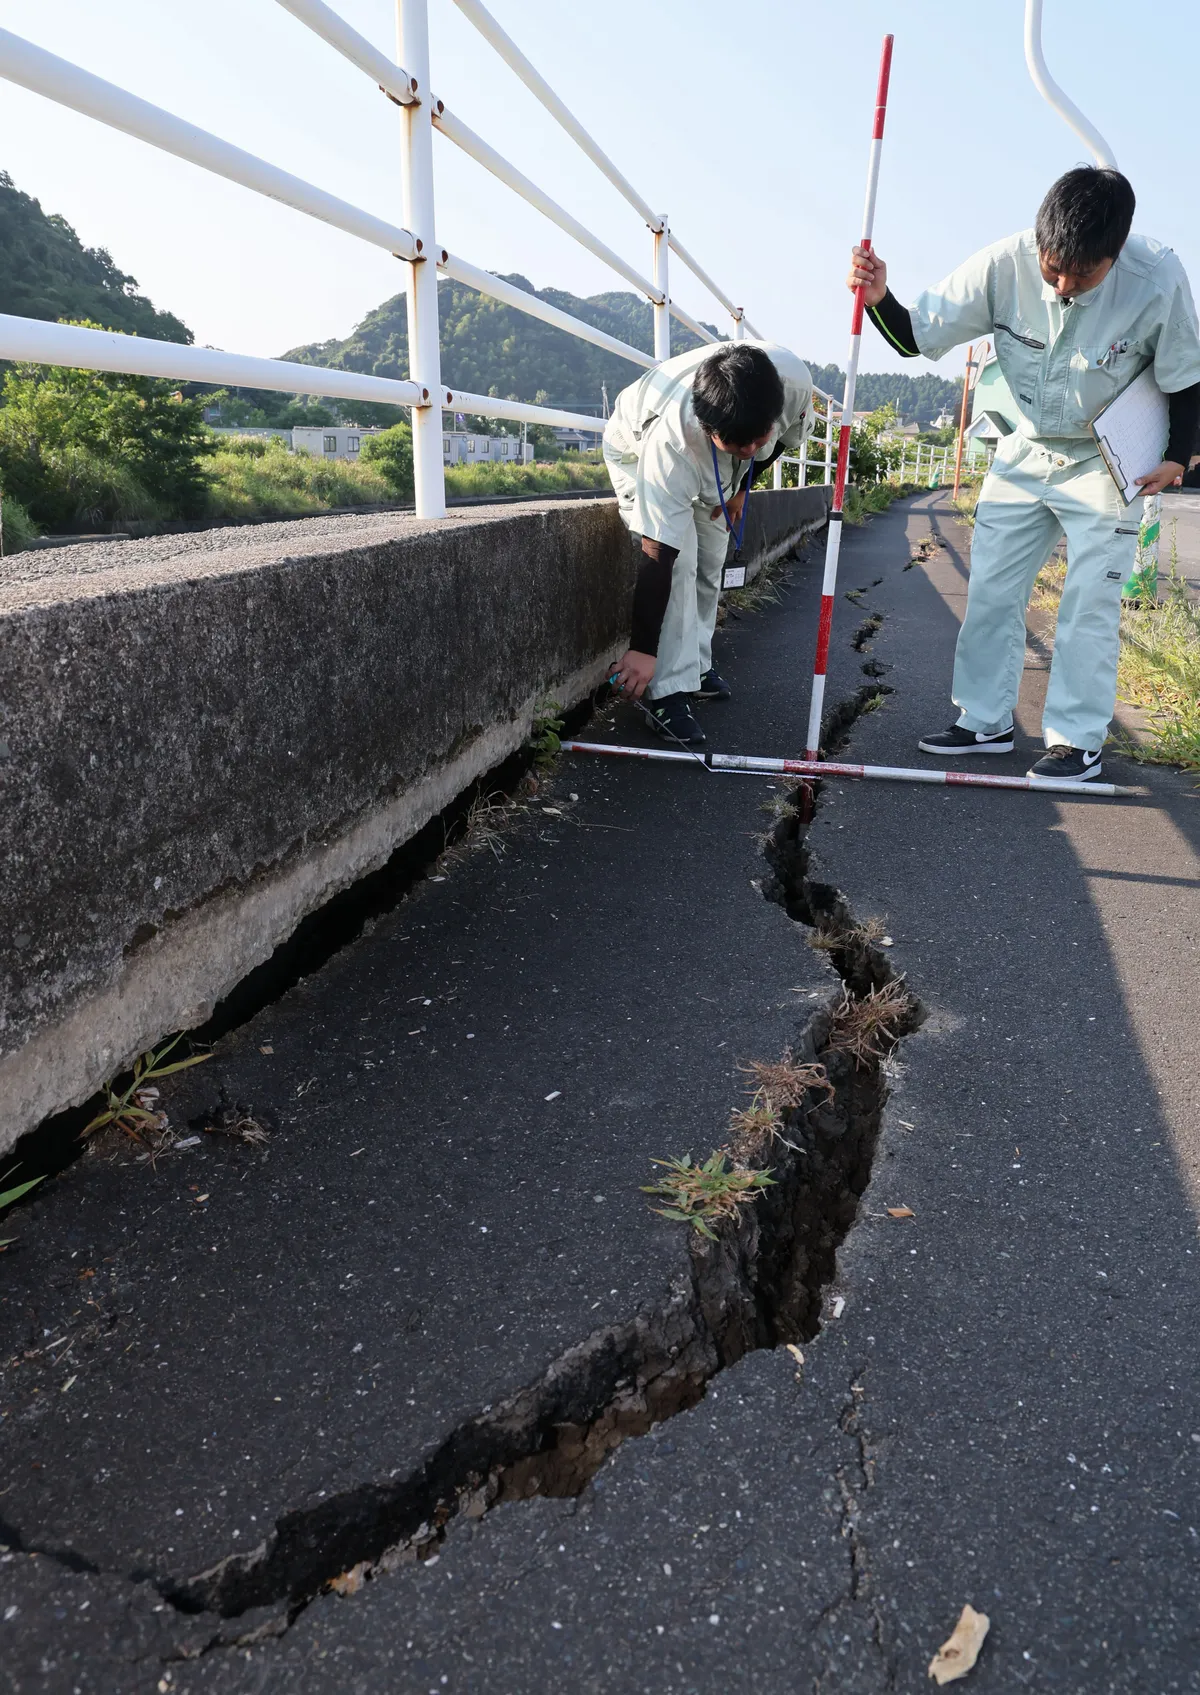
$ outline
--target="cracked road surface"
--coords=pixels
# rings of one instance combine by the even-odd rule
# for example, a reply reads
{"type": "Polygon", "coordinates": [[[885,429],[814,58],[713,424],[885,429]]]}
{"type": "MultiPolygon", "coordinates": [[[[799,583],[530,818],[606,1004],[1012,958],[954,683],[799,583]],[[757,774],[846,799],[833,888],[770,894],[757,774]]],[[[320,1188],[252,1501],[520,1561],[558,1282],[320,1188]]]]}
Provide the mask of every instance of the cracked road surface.
{"type": "MultiPolygon", "coordinates": [[[[550,805],[579,792],[580,821],[633,827],[637,840],[551,823],[544,856],[454,870],[233,1039],[188,1082],[273,1110],[278,1128],[265,1158],[232,1150],[219,1174],[243,1210],[194,1241],[181,1211],[217,1184],[216,1151],[150,1174],[82,1164],[24,1222],[28,1288],[6,1291],[7,1337],[65,1319],[72,1251],[117,1266],[110,1325],[69,1393],[39,1359],[21,1399],[5,1384],[5,1519],[12,1544],[72,1550],[103,1576],[15,1552],[0,1574],[17,1598],[0,1670],[12,1690],[428,1692],[715,1695],[732,1687],[848,1695],[925,1688],[927,1663],[968,1600],[993,1621],[971,1688],[984,1692],[1200,1691],[1200,1377],[1193,1337],[1197,1290],[1197,795],[1189,780],[1153,770],[1141,803],[830,782],[809,835],[811,875],[837,885],[857,918],[885,917],[891,952],[929,1016],[901,1046],[872,1177],[802,1366],[788,1349],[754,1351],[711,1378],[701,1403],[621,1446],[578,1498],[512,1502],[451,1523],[435,1557],[311,1603],[290,1622],[277,1603],[232,1619],[178,1614],[132,1571],[181,1582],[236,1547],[231,1530],[412,1469],[462,1419],[528,1383],[597,1328],[658,1307],[687,1271],[682,1238],[638,1209],[649,1156],[716,1145],[738,1089],[733,1059],[777,1054],[834,981],[778,907],[760,899],[760,781],[571,762],[550,805]],[[455,959],[463,1013],[403,1010],[432,1052],[382,1076],[336,1070],[355,1030],[399,1029],[394,1001],[455,959]],[[174,1529],[174,1500],[196,1478],[230,1506],[174,1529]],[[510,1230],[498,1259],[480,1253],[481,1192],[510,1230]],[[377,1382],[346,1376],[343,1357],[364,1328],[377,1382]],[[321,1395],[273,1413],[289,1359],[288,1394],[319,1371],[321,1395]],[[568,1112],[544,1133],[540,1113],[566,1075],[568,1112]],[[503,897],[534,864],[546,867],[527,902],[503,897]],[[288,1104],[312,1074],[321,1114],[288,1104]],[[416,1332],[396,1331],[403,1299],[426,1314],[416,1332]],[[562,1262],[536,1257],[549,1240],[565,1242],[562,1262]]],[[[966,538],[943,496],[921,496],[845,537],[839,607],[830,700],[848,699],[872,675],[894,691],[850,730],[854,758],[912,765],[917,734],[950,720],[945,687],[965,590],[966,538]]],[[[704,716],[714,748],[797,751],[817,589],[810,561],[780,605],[731,627],[720,659],[739,697],[704,716]]],[[[1045,678],[1038,633],[1019,714],[1026,750],[988,769],[1025,768],[1045,678]]]]}

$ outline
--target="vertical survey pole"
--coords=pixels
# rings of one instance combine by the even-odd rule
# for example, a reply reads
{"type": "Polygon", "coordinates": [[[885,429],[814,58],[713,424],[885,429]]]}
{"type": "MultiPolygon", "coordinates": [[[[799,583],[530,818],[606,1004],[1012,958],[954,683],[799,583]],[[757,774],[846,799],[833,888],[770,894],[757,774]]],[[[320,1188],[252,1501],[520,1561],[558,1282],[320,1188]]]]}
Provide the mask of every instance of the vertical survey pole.
{"type": "Polygon", "coordinates": [[[667,215],[661,217],[661,228],[653,231],[653,280],[655,287],[662,295],[662,302],[653,304],[654,358],[660,363],[670,358],[669,257],[669,232],[667,215]]]}
{"type": "Polygon", "coordinates": [[[416,82],[416,102],[401,107],[401,145],[403,220],[416,239],[417,253],[407,264],[406,291],[410,378],[428,392],[426,404],[412,408],[415,503],[417,517],[436,519],[446,517],[441,424],[444,395],[441,382],[437,282],[432,135],[427,0],[396,0],[397,57],[416,82]]]}
{"type": "MultiPolygon", "coordinates": [[[[843,506],[854,412],[854,399],[864,311],[864,292],[860,286],[855,292],[832,507],[829,519],[827,546],[807,738],[807,759],[814,760],[818,757],[833,608],[843,522],[843,506]]],[[[868,250],[871,245],[894,37],[888,33],[883,41],[877,86],[861,245],[868,250]]]]}

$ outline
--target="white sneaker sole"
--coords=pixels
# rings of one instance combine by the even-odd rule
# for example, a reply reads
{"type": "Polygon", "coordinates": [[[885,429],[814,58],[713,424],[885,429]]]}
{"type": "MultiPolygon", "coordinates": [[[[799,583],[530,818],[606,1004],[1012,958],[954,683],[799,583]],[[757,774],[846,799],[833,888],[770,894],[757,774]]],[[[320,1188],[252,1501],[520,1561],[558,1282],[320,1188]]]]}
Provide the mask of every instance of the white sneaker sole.
{"type": "Polygon", "coordinates": [[[919,750],[936,756],[952,758],[985,754],[1004,754],[1012,752],[1015,746],[1013,739],[1002,742],[990,742],[951,748],[922,741],[917,742],[919,750]]]}

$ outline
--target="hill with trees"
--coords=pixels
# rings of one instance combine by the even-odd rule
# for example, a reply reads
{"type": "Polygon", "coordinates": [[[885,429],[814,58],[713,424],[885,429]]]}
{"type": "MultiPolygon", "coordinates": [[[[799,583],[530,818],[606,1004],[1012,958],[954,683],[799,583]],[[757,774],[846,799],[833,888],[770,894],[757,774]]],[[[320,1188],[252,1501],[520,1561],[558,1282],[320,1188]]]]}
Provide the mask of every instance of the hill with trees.
{"type": "MultiPolygon", "coordinates": [[[[449,388],[580,410],[600,410],[602,384],[611,399],[640,374],[643,367],[446,278],[438,286],[442,376],[449,388]]],[[[405,295],[400,293],[373,309],[347,338],[299,346],[283,356],[290,360],[396,378],[409,374],[405,295]]],[[[653,322],[651,305],[633,293],[618,291],[582,298],[559,289],[535,289],[526,277],[513,273],[502,280],[650,354],[653,350],[653,322]]],[[[672,322],[672,351],[682,352],[700,345],[698,338],[676,322],[672,322]]]]}
{"type": "Polygon", "coordinates": [[[86,248],[70,224],[61,215],[44,213],[39,201],[16,188],[9,173],[0,170],[0,312],[50,321],[62,319],[94,321],[108,328],[151,338],[186,343],[194,341],[191,330],[172,313],[160,310],[138,291],[136,279],[120,271],[105,248],[86,248]]]}
{"type": "MultiPolygon", "coordinates": [[[[961,395],[961,380],[943,378],[927,371],[914,377],[903,373],[880,373],[860,372],[856,385],[855,406],[858,411],[873,411],[890,404],[903,421],[918,421],[927,427],[945,406],[957,418],[961,395]]],[[[835,364],[810,366],[816,386],[839,397],[844,393],[845,373],[835,364]]]]}

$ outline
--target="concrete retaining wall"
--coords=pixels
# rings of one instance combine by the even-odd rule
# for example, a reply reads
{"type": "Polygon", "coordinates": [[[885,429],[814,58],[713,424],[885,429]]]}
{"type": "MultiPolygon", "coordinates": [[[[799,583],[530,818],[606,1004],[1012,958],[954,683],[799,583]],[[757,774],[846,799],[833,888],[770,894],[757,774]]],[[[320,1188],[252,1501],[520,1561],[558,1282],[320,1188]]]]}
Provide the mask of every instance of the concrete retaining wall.
{"type": "MultiPolygon", "coordinates": [[[[77,1103],[165,1032],[202,1023],[218,1000],[333,894],[375,868],[472,781],[520,746],[541,698],[573,704],[595,686],[626,638],[634,559],[611,498],[457,511],[440,526],[395,514],[329,518],[21,555],[0,566],[0,860],[4,885],[0,962],[0,1151],[48,1114],[77,1103]]],[[[825,489],[756,494],[743,555],[752,561],[786,548],[825,518],[825,489]]]]}

